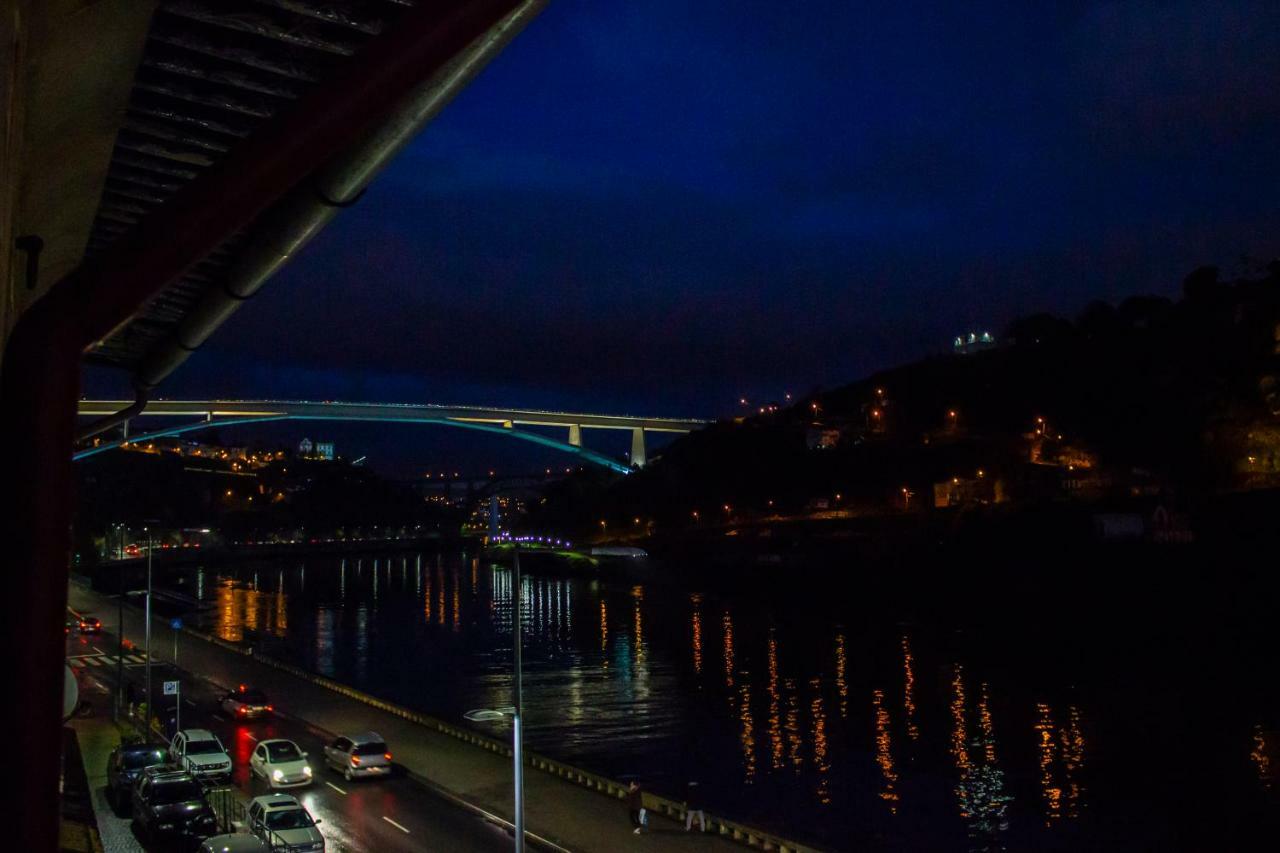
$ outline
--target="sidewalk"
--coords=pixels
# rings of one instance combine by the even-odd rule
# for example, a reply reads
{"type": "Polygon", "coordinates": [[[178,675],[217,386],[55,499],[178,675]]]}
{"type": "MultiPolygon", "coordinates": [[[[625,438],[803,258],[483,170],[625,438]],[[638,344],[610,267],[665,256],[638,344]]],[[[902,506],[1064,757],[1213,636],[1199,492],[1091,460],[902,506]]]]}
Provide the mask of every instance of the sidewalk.
{"type": "Polygon", "coordinates": [[[95,709],[94,717],[72,719],[69,723],[76,733],[91,795],[91,801],[104,853],[143,853],[143,849],[132,832],[129,819],[117,817],[107,800],[105,792],[107,759],[110,753],[121,740],[120,729],[110,718],[110,695],[103,691],[95,689],[82,697],[91,701],[95,709]]]}
{"type": "MultiPolygon", "coordinates": [[[[513,817],[510,759],[315,684],[301,677],[184,633],[180,635],[180,666],[221,685],[255,684],[277,699],[281,711],[327,732],[377,731],[387,739],[399,764],[419,779],[449,795],[509,821],[513,817]]],[[[532,767],[525,772],[527,831],[575,853],[612,853],[625,850],[708,851],[715,853],[741,853],[747,846],[716,834],[685,833],[683,825],[653,813],[647,833],[637,836],[632,833],[624,803],[532,767]]],[[[69,587],[69,604],[73,609],[115,614],[115,602],[75,583],[69,587]]],[[[173,633],[163,620],[153,622],[153,644],[159,659],[173,645],[173,633]]],[[[135,611],[125,610],[125,637],[140,644],[143,633],[143,617],[135,611]]]]}

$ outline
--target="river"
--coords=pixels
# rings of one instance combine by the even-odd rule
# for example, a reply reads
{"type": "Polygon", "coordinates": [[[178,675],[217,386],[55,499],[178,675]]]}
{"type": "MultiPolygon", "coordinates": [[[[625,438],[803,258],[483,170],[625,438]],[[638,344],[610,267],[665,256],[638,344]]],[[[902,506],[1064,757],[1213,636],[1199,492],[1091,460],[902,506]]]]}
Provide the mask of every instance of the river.
{"type": "MultiPolygon", "coordinates": [[[[736,595],[703,589],[602,579],[525,576],[523,583],[525,713],[529,748],[613,777],[637,777],[654,791],[680,796],[688,779],[699,780],[708,810],[837,850],[1202,850],[1274,846],[1277,828],[1275,762],[1280,760],[1274,630],[1244,625],[1232,607],[1199,609],[1190,595],[1184,612],[1133,616],[1129,605],[1103,608],[1064,577],[1026,589],[1015,619],[1003,603],[977,609],[944,601],[927,611],[891,602],[880,587],[832,580],[780,580],[777,595],[736,595]]],[[[511,704],[512,573],[462,552],[313,558],[231,563],[183,570],[176,583],[207,605],[189,618],[225,640],[243,642],[389,700],[455,721],[467,710],[511,704]]],[[[498,737],[510,733],[503,722],[475,726],[498,737]]]]}

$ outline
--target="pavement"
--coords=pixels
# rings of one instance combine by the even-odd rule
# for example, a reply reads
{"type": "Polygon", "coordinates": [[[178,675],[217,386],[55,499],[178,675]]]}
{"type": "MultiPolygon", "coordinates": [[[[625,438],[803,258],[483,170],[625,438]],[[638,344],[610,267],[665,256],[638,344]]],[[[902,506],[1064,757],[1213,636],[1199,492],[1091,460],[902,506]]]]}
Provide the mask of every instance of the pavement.
{"type": "MultiPolygon", "coordinates": [[[[318,818],[330,850],[425,850],[509,850],[513,843],[508,830],[483,818],[483,812],[510,821],[513,815],[510,760],[198,638],[178,635],[179,670],[198,677],[183,677],[182,727],[198,725],[214,730],[228,747],[235,767],[235,782],[248,791],[247,759],[257,739],[286,736],[311,755],[318,780],[299,797],[318,818]],[[320,766],[319,758],[327,736],[373,730],[384,736],[399,768],[409,772],[391,779],[348,782],[320,766]],[[265,691],[280,713],[263,721],[233,722],[215,710],[218,689],[248,683],[265,691]]],[[[578,853],[612,853],[630,850],[741,852],[744,846],[713,834],[685,833],[683,825],[654,814],[646,833],[633,835],[624,803],[530,767],[525,776],[526,828],[550,847],[578,853]]],[[[83,683],[113,684],[117,669],[115,636],[106,630],[99,636],[69,638],[68,655],[83,683]]],[[[97,613],[110,628],[116,628],[116,601],[73,583],[68,592],[72,611],[97,613]]],[[[99,758],[98,731],[80,735],[94,747],[82,744],[92,783],[99,788],[105,783],[105,752],[99,758]]],[[[167,621],[156,617],[152,627],[155,662],[171,663],[174,638],[167,621]]],[[[123,637],[142,648],[144,629],[142,614],[125,609],[123,637]]],[[[143,657],[136,652],[125,656],[126,678],[140,683],[143,657]]],[[[110,714],[108,699],[98,714],[110,714]]],[[[103,828],[104,847],[110,833],[103,828]]]]}

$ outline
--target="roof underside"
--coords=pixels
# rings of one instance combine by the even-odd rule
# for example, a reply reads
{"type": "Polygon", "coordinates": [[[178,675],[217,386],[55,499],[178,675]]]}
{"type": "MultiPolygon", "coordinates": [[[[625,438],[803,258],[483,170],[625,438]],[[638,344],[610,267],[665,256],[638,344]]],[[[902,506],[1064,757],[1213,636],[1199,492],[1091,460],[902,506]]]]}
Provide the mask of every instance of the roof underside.
{"type": "MultiPolygon", "coordinates": [[[[155,13],[113,151],[105,185],[84,258],[89,264],[118,238],[167,203],[190,182],[303,95],[339,75],[346,60],[396,19],[413,0],[164,0],[155,13]]],[[[170,334],[206,288],[220,284],[237,255],[244,234],[234,236],[145,305],[131,321],[85,355],[90,362],[132,370],[150,349],[170,334]]]]}

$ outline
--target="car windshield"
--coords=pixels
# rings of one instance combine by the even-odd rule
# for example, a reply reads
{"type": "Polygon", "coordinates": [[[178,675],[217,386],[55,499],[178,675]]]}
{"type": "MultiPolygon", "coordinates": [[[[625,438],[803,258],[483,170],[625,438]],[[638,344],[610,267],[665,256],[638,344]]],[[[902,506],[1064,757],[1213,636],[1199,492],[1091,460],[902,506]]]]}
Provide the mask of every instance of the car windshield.
{"type": "Polygon", "coordinates": [[[265,694],[261,690],[251,689],[233,695],[233,698],[243,703],[250,704],[266,704],[267,698],[265,694]]]}
{"type": "Polygon", "coordinates": [[[301,808],[280,809],[269,813],[266,817],[266,826],[272,830],[284,830],[304,828],[314,826],[314,821],[306,810],[301,808]]]}
{"type": "Polygon", "coordinates": [[[296,745],[291,742],[285,741],[267,744],[267,750],[270,762],[281,762],[297,760],[301,758],[301,754],[296,745]]]}
{"type": "Polygon", "coordinates": [[[222,753],[224,751],[220,743],[215,740],[201,740],[187,742],[186,751],[186,755],[202,755],[222,753]]]}
{"type": "Polygon", "coordinates": [[[125,769],[132,770],[163,764],[165,760],[164,752],[157,750],[126,751],[122,755],[122,764],[125,769]]]}
{"type": "Polygon", "coordinates": [[[153,802],[158,805],[165,805],[198,800],[202,800],[202,790],[199,784],[195,780],[186,779],[186,780],[158,783],[154,787],[153,802]]]}
{"type": "Polygon", "coordinates": [[[378,755],[382,755],[388,751],[385,742],[368,742],[370,743],[357,744],[354,750],[354,754],[363,756],[378,755]]]}

